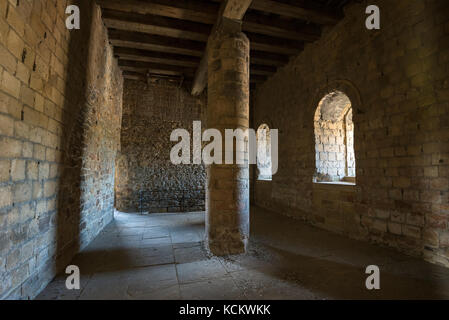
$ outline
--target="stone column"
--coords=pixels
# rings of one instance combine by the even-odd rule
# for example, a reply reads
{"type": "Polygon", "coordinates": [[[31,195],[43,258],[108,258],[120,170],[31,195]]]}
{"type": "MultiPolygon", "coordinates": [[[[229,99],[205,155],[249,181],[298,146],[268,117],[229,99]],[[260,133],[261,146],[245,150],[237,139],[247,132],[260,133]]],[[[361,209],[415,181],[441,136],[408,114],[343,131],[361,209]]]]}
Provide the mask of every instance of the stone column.
{"type": "MultiPolygon", "coordinates": [[[[208,94],[207,127],[218,129],[222,135],[223,150],[225,145],[225,129],[248,129],[249,123],[249,40],[241,31],[241,22],[225,20],[209,40],[208,61],[208,94]]],[[[234,156],[234,164],[225,164],[223,151],[223,164],[214,164],[207,167],[206,226],[207,245],[210,251],[216,255],[236,254],[245,252],[249,234],[249,167],[246,160],[244,164],[236,165],[234,156]]],[[[236,146],[234,141],[234,155],[236,152],[236,146]]],[[[244,154],[248,152],[246,147],[244,154]]]]}

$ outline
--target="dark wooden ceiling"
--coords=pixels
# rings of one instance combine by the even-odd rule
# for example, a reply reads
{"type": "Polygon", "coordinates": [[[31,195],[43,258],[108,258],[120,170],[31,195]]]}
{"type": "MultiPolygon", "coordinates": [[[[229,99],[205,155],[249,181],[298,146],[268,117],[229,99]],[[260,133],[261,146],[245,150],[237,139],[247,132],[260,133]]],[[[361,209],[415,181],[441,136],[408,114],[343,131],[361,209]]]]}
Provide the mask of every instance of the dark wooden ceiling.
{"type": "MultiPolygon", "coordinates": [[[[146,81],[148,73],[156,76],[183,77],[188,84],[192,82],[206,48],[207,41],[219,13],[221,0],[96,0],[102,9],[104,23],[108,29],[110,41],[114,48],[114,54],[118,59],[125,78],[142,80],[146,81]]],[[[243,19],[242,29],[251,41],[251,83],[263,82],[281,66],[288,62],[290,57],[302,52],[305,43],[316,41],[321,36],[321,28],[325,25],[335,25],[342,17],[342,7],[352,0],[253,0],[243,19]]]]}

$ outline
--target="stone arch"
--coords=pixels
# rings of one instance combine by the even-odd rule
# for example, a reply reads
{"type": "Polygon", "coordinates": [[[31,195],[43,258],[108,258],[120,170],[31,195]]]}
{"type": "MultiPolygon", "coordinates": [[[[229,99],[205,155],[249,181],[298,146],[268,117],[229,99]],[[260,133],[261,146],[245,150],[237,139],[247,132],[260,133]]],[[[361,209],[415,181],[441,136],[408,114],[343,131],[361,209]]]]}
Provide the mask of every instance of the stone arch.
{"type": "Polygon", "coordinates": [[[363,106],[361,97],[360,92],[357,88],[351,81],[347,80],[334,80],[329,82],[325,85],[317,90],[313,96],[310,106],[311,110],[315,110],[324,96],[335,91],[339,91],[344,93],[348,97],[351,102],[354,116],[356,120],[357,115],[363,113],[363,106]]]}

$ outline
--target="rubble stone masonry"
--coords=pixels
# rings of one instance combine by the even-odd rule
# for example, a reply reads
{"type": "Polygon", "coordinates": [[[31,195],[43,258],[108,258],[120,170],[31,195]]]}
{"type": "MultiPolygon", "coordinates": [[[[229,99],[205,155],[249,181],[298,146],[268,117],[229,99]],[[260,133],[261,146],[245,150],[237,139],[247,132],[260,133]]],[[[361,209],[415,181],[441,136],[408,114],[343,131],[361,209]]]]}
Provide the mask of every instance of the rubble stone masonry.
{"type": "Polygon", "coordinates": [[[73,255],[89,243],[113,217],[115,155],[119,146],[121,116],[122,78],[108,42],[106,31],[101,20],[101,13],[94,1],[38,0],[0,0],[0,298],[33,298],[69,262],[73,255]],[[66,28],[66,7],[71,4],[77,4],[81,10],[81,30],[70,30],[66,28]]]}
{"type": "MultiPolygon", "coordinates": [[[[121,135],[121,153],[117,160],[116,187],[116,208],[122,211],[131,212],[178,212],[201,211],[205,210],[205,190],[206,174],[204,165],[177,165],[170,163],[170,149],[178,142],[170,142],[170,136],[174,129],[185,129],[189,131],[192,141],[192,131],[193,121],[205,120],[206,102],[205,94],[199,97],[192,97],[186,89],[186,85],[180,87],[176,84],[171,84],[167,82],[158,84],[147,84],[143,82],[131,80],[126,80],[124,86],[123,111],[123,119],[121,135]]],[[[202,121],[203,130],[206,123],[202,121]]]]}
{"type": "Polygon", "coordinates": [[[390,246],[433,262],[449,266],[449,2],[437,0],[378,0],[352,4],[345,8],[345,17],[334,29],[324,30],[322,38],[314,44],[307,45],[304,51],[257,89],[253,120],[256,127],[262,123],[270,123],[270,128],[279,128],[279,171],[270,181],[256,181],[255,190],[256,204],[305,220],[317,226],[356,238],[390,246]],[[315,167],[314,115],[321,98],[336,90],[344,93],[350,98],[353,111],[356,170],[356,186],[312,183],[315,167]],[[381,11],[381,30],[370,30],[365,29],[365,9],[368,4],[378,5],[381,11]]]}

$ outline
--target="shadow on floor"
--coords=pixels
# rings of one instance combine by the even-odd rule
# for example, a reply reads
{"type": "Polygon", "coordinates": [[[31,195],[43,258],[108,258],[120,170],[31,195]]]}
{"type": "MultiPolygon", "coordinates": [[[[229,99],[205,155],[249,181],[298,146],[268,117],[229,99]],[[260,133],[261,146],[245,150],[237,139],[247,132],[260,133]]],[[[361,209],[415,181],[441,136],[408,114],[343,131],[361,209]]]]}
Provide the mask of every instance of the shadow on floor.
{"type": "Polygon", "coordinates": [[[255,299],[449,299],[449,270],[387,249],[356,241],[308,226],[300,222],[257,208],[253,208],[251,240],[247,254],[224,257],[210,257],[201,246],[204,235],[204,213],[141,215],[117,213],[115,220],[84,250],[71,263],[79,266],[82,274],[80,291],[67,291],[63,274],[59,276],[39,295],[38,299],[227,299],[232,300],[255,299]],[[368,291],[365,286],[365,267],[372,264],[379,265],[381,272],[381,290],[368,291]]]}

